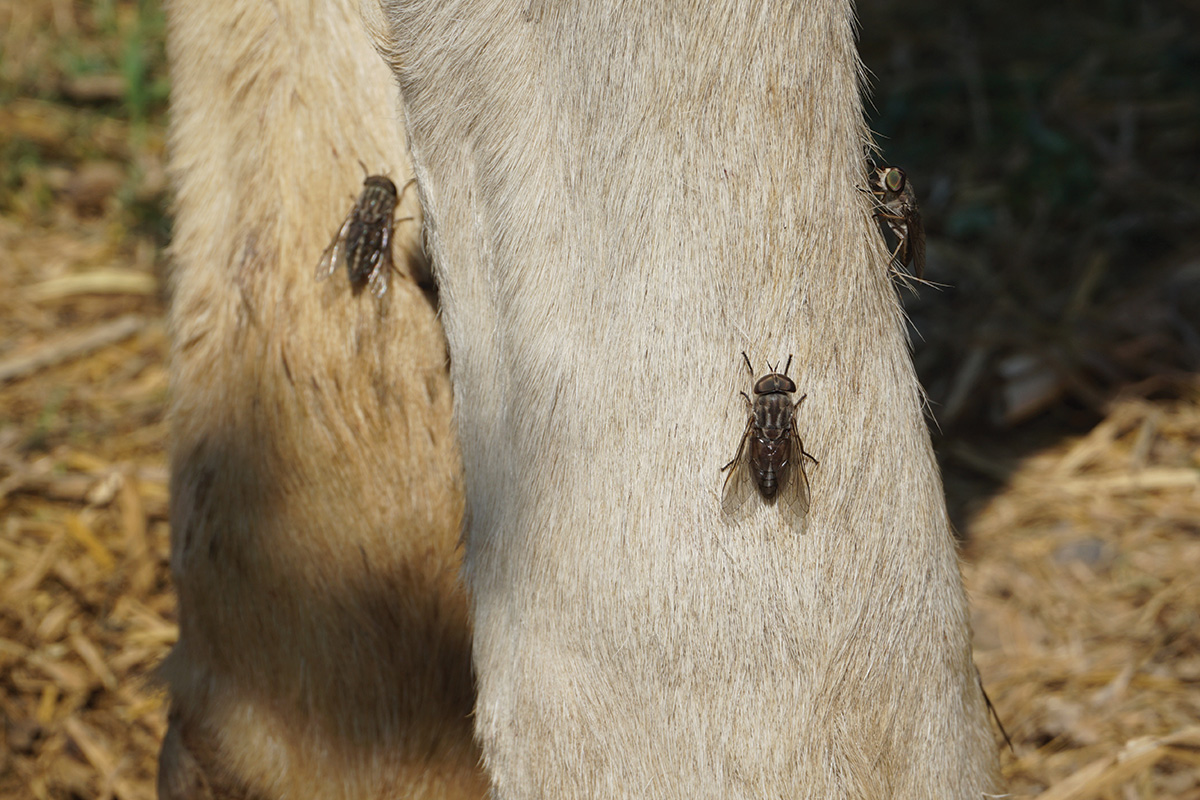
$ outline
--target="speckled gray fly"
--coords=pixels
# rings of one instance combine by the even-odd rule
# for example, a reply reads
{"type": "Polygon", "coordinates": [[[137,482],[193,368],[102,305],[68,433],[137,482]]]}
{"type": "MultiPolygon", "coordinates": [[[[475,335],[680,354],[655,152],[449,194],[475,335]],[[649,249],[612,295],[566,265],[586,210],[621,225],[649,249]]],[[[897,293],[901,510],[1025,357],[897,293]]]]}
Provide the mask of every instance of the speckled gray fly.
{"type": "Polygon", "coordinates": [[[915,277],[922,278],[925,264],[925,235],[920,211],[912,187],[903,170],[892,165],[873,169],[869,175],[870,191],[877,201],[875,212],[876,218],[887,225],[897,239],[897,244],[892,254],[890,264],[897,268],[912,266],[915,277]]]}
{"type": "MultiPolygon", "coordinates": [[[[797,391],[794,381],[786,375],[793,359],[790,355],[782,373],[776,368],[753,383],[754,399],[742,391],[749,408],[748,420],[736,454],[721,470],[729,472],[725,482],[722,507],[728,514],[740,506],[754,485],[765,501],[782,501],[785,506],[802,514],[808,510],[810,489],[803,462],[806,458],[817,464],[817,460],[805,451],[796,426],[796,411],[807,395],[792,404],[791,395],[797,391]]],[[[753,379],[753,368],[744,352],[743,357],[753,379]]]]}
{"type": "Polygon", "coordinates": [[[387,292],[390,274],[393,269],[391,242],[394,228],[394,215],[399,196],[396,186],[389,178],[381,175],[370,175],[365,178],[362,192],[332,241],[322,254],[316,270],[317,281],[328,279],[343,262],[346,266],[351,286],[357,291],[366,283],[374,296],[381,297],[387,292]]]}

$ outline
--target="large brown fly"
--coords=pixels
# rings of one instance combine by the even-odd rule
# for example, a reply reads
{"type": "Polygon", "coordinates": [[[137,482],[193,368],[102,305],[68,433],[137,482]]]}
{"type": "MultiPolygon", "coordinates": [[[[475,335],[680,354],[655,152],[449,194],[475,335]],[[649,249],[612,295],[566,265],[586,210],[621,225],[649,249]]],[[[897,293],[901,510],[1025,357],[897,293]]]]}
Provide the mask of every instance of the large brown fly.
{"type": "Polygon", "coordinates": [[[925,262],[925,236],[920,210],[911,184],[903,170],[897,167],[887,166],[873,169],[869,176],[870,191],[877,201],[875,216],[890,229],[898,242],[891,256],[890,264],[897,269],[912,266],[914,276],[919,279],[923,277],[925,262]]]}
{"type": "MultiPolygon", "coordinates": [[[[810,488],[803,462],[806,457],[816,465],[817,460],[805,451],[796,427],[796,411],[807,395],[803,395],[793,405],[791,397],[798,389],[787,373],[793,359],[790,355],[782,373],[776,368],[753,383],[754,400],[743,391],[748,407],[747,423],[734,458],[721,469],[728,472],[725,483],[722,504],[724,511],[730,512],[743,502],[753,485],[766,501],[778,501],[802,514],[809,508],[810,488]]],[[[753,379],[753,368],[744,352],[743,357],[753,379]]]]}
{"type": "Polygon", "coordinates": [[[322,254],[316,270],[316,279],[320,281],[329,278],[344,262],[352,288],[359,291],[364,284],[369,285],[373,295],[380,298],[387,292],[390,274],[393,270],[392,245],[395,209],[400,195],[394,183],[384,175],[367,175],[362,192],[331,242],[322,254]]]}

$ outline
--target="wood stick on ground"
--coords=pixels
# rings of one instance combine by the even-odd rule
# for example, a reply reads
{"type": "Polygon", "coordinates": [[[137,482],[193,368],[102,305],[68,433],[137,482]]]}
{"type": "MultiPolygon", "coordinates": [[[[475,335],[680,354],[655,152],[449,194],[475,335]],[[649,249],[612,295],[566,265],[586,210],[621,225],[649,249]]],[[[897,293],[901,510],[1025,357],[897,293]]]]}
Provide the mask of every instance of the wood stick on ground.
{"type": "Polygon", "coordinates": [[[66,336],[40,345],[32,351],[0,362],[0,383],[30,375],[42,369],[85,354],[120,341],[142,330],[147,324],[146,318],[136,315],[127,315],[98,325],[79,333],[66,336]]]}

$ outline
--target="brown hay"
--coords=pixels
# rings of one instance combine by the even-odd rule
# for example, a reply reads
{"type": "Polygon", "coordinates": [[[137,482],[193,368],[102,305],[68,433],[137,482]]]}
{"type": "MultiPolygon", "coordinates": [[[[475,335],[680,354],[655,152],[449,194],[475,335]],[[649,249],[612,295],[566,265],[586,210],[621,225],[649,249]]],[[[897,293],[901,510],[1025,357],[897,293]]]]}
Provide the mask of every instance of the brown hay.
{"type": "Polygon", "coordinates": [[[1200,788],[1200,569],[1200,411],[1200,384],[1191,399],[1169,403],[1122,401],[1093,431],[1024,460],[1006,488],[968,523],[965,573],[973,604],[977,658],[984,681],[1016,744],[1016,757],[1006,756],[1005,770],[1015,794],[1048,798],[1181,797],[1200,788]]]}

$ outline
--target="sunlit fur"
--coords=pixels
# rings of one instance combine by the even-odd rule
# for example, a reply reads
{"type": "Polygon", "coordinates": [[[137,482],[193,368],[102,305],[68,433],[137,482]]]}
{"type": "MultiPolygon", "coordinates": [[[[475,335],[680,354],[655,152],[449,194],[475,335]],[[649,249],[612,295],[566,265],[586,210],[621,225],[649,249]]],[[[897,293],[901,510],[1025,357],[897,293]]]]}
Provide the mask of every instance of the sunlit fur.
{"type": "MultiPolygon", "coordinates": [[[[995,752],[970,657],[965,599],[897,306],[865,192],[861,107],[849,7],[833,0],[761,8],[747,3],[388,2],[384,46],[400,80],[445,305],[472,514],[467,543],[481,696],[476,722],[497,797],[975,797],[994,785],[995,752]],[[719,514],[720,467],[745,424],[740,350],[757,363],[796,353],[792,375],[806,400],[802,436],[822,462],[812,473],[812,507],[802,523],[767,506],[731,525],[719,514]]],[[[173,307],[173,561],[181,598],[182,640],[167,668],[175,709],[163,756],[168,797],[204,783],[215,796],[304,797],[428,796],[475,788],[464,723],[463,610],[453,588],[454,479],[433,317],[391,291],[385,316],[310,274],[362,178],[354,159],[401,174],[402,138],[387,81],[337,3],[175,3],[169,7],[174,86],[172,150],[179,201],[173,307]]]]}
{"type": "MultiPolygon", "coordinates": [[[[318,282],[313,275],[319,258],[363,186],[363,164],[403,185],[408,170],[393,78],[372,47],[350,0],[256,2],[172,0],[167,7],[172,81],[170,150],[176,209],[171,276],[171,564],[179,595],[180,639],[163,670],[170,689],[171,719],[161,758],[160,795],[164,798],[322,799],[481,798],[485,791],[469,724],[472,696],[466,600],[458,584],[456,552],[462,512],[460,467],[452,435],[445,345],[432,308],[412,283],[395,275],[383,300],[352,291],[346,279],[318,282]]],[[[416,226],[397,224],[396,265],[402,270],[419,249],[416,226]]],[[[416,210],[411,191],[397,216],[416,210]]]]}
{"type": "Polygon", "coordinates": [[[382,47],[398,77],[449,339],[469,512],[466,569],[472,596],[479,695],[476,729],[497,798],[977,798],[996,786],[996,754],[972,661],[967,606],[917,385],[866,182],[859,64],[847,0],[558,2],[546,0],[384,0],[382,47]],[[730,523],[719,513],[720,469],[745,426],[743,349],[756,364],[795,353],[791,376],[807,398],[800,433],[821,464],[811,471],[812,507],[803,520],[762,503],[747,519],[730,523]]]}

